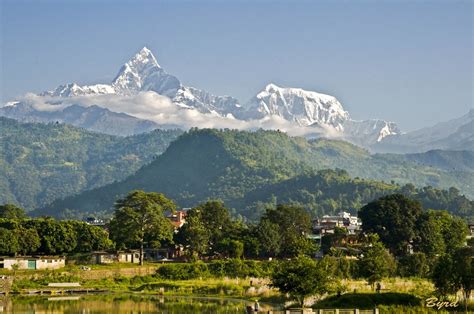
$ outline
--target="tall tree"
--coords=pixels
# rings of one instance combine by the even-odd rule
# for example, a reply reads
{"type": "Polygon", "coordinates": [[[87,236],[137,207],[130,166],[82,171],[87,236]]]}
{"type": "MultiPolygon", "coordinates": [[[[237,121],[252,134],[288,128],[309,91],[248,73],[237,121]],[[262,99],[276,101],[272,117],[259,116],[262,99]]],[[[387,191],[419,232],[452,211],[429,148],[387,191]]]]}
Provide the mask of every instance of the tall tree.
{"type": "Polygon", "coordinates": [[[301,206],[279,204],[276,208],[269,208],[261,219],[260,226],[261,230],[260,235],[265,235],[259,240],[264,241],[270,241],[267,245],[274,250],[279,249],[279,256],[292,257],[302,254],[313,254],[316,248],[314,243],[306,237],[311,229],[311,220],[309,215],[301,206]],[[280,242],[279,246],[275,243],[280,242]],[[275,231],[271,230],[275,227],[275,231]]]}
{"type": "Polygon", "coordinates": [[[140,265],[143,265],[143,255],[145,243],[151,247],[156,247],[160,245],[162,241],[172,241],[173,233],[173,228],[171,223],[164,215],[166,211],[173,211],[177,208],[174,202],[167,198],[162,193],[148,192],[137,190],[131,192],[124,198],[117,201],[115,205],[116,209],[113,218],[110,223],[110,236],[116,243],[118,247],[135,248],[139,247],[140,253],[140,265]]]}
{"type": "Polygon", "coordinates": [[[188,252],[194,257],[199,257],[207,253],[209,249],[210,237],[210,233],[207,227],[202,219],[202,211],[197,208],[192,208],[187,212],[186,219],[186,223],[180,228],[176,237],[176,241],[181,244],[184,245],[188,252]]]}
{"type": "Polygon", "coordinates": [[[375,233],[379,235],[382,242],[396,255],[405,255],[409,244],[413,241],[416,235],[416,223],[423,210],[421,204],[417,201],[408,198],[401,194],[394,194],[382,197],[362,207],[359,212],[359,217],[361,218],[363,231],[367,233],[375,233]]]}
{"type": "Polygon", "coordinates": [[[260,253],[266,257],[275,257],[280,254],[281,246],[281,240],[282,236],[280,232],[280,228],[278,224],[272,223],[269,219],[263,218],[262,219],[256,229],[256,236],[258,240],[260,248],[260,253]]]}

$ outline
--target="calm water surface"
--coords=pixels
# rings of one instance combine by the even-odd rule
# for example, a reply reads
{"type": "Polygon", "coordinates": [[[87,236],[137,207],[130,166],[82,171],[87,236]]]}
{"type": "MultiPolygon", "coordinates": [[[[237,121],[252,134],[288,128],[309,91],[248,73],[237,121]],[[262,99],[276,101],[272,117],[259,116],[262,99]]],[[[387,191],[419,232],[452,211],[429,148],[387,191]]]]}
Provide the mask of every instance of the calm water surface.
{"type": "MultiPolygon", "coordinates": [[[[31,313],[40,314],[79,313],[87,314],[92,313],[171,313],[175,314],[202,313],[208,314],[237,313],[241,314],[245,313],[245,307],[254,303],[236,299],[205,298],[191,297],[154,296],[132,295],[90,295],[88,296],[46,297],[40,296],[27,296],[11,298],[7,300],[3,300],[3,308],[0,308],[0,313],[31,313]]],[[[262,310],[272,310],[272,306],[264,304],[260,304],[262,310]]]]}

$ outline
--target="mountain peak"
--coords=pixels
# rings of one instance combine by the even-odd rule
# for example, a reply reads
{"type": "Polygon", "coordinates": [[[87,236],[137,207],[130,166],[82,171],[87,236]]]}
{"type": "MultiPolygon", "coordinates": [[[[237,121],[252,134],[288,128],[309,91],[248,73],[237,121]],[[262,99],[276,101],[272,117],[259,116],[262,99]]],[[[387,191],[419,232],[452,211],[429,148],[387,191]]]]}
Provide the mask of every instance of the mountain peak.
{"type": "Polygon", "coordinates": [[[142,63],[151,63],[156,66],[160,67],[160,66],[157,61],[151,50],[144,46],[129,62],[133,60],[142,61],[142,63]]]}
{"type": "Polygon", "coordinates": [[[265,91],[270,92],[275,91],[280,89],[282,87],[280,87],[273,83],[270,83],[266,85],[265,90],[265,91]]]}
{"type": "Polygon", "coordinates": [[[147,47],[143,47],[139,52],[134,55],[131,59],[122,66],[114,81],[113,79],[112,85],[115,89],[117,91],[122,94],[133,94],[148,87],[150,78],[157,77],[164,73],[164,70],[161,68],[153,54],[147,47]]]}

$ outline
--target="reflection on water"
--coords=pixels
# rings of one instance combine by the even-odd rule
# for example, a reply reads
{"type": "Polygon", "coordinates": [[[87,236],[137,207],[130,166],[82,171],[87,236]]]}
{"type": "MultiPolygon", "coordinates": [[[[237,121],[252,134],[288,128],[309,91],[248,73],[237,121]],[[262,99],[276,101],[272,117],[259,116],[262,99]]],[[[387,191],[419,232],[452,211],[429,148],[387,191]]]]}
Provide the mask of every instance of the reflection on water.
{"type": "MultiPolygon", "coordinates": [[[[27,296],[11,298],[3,302],[3,307],[0,312],[7,313],[55,314],[64,313],[81,313],[85,314],[92,313],[165,313],[169,314],[210,313],[216,314],[223,313],[229,314],[238,313],[240,314],[245,313],[245,307],[253,304],[247,301],[232,299],[188,297],[154,296],[136,295],[91,295],[87,296],[71,296],[57,297],[27,296]]],[[[270,305],[261,304],[261,309],[267,311],[272,309],[270,305]]]]}

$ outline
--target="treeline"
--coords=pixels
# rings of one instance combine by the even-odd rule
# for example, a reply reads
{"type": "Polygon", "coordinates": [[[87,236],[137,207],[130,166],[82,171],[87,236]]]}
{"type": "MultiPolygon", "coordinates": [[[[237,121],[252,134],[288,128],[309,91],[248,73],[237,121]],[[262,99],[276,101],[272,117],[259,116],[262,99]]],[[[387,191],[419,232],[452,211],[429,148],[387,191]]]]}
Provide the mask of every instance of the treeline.
{"type": "Polygon", "coordinates": [[[28,255],[37,254],[58,255],[82,252],[88,252],[113,248],[113,243],[109,238],[108,233],[100,227],[92,226],[80,221],[67,220],[59,221],[52,218],[40,218],[34,219],[26,218],[23,210],[12,205],[0,206],[0,238],[0,255],[28,255]]]}

